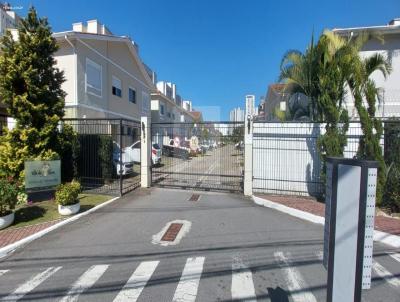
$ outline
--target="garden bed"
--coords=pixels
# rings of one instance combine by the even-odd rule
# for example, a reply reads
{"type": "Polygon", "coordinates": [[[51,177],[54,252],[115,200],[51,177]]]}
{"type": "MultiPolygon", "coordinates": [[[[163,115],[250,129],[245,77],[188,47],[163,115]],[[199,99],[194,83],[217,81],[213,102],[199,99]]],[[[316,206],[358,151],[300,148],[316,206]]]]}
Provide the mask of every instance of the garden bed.
{"type": "MultiPolygon", "coordinates": [[[[61,219],[66,217],[59,214],[57,209],[58,205],[54,200],[47,200],[49,201],[35,202],[35,203],[17,206],[15,210],[15,220],[13,224],[4,230],[6,230],[28,226],[61,219]]],[[[99,204],[100,204],[110,199],[110,196],[103,195],[85,194],[79,194],[79,199],[81,206],[80,213],[88,210],[99,204]]]]}

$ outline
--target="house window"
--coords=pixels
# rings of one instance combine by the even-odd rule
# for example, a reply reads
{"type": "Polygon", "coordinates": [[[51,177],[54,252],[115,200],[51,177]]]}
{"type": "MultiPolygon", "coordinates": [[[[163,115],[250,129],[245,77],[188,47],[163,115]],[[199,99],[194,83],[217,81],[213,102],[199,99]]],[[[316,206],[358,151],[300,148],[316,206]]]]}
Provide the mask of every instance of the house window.
{"type": "Polygon", "coordinates": [[[129,98],[129,102],[137,104],[136,103],[136,92],[133,88],[129,88],[128,90],[129,94],[128,96],[129,98]]]}
{"type": "Polygon", "coordinates": [[[172,119],[175,120],[175,115],[176,114],[172,113],[172,119]]]}
{"type": "Polygon", "coordinates": [[[112,76],[112,94],[118,96],[118,97],[122,97],[122,85],[121,80],[114,76],[112,76]]]}
{"type": "Polygon", "coordinates": [[[87,58],[86,59],[86,65],[85,82],[85,86],[86,92],[100,97],[102,96],[102,66],[87,58]]]}
{"type": "Polygon", "coordinates": [[[164,105],[162,104],[160,104],[160,115],[164,115],[164,105]]]}
{"type": "Polygon", "coordinates": [[[171,117],[171,113],[169,111],[167,114],[168,119],[169,118],[171,117]]]}

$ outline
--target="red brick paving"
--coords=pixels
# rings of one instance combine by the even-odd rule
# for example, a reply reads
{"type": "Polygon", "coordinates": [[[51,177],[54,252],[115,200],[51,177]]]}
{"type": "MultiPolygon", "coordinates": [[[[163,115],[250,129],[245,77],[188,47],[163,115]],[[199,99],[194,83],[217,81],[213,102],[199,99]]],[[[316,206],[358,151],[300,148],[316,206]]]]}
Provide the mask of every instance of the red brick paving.
{"type": "Polygon", "coordinates": [[[51,222],[46,222],[29,226],[11,229],[7,229],[0,231],[0,248],[8,245],[18,241],[29,236],[47,228],[59,222],[61,220],[59,219],[60,220],[49,221],[51,222]]]}
{"type": "MultiPolygon", "coordinates": [[[[325,205],[319,202],[312,198],[302,197],[287,196],[277,195],[269,195],[257,194],[258,197],[265,198],[271,201],[293,208],[324,217],[325,213],[325,205]]],[[[382,216],[375,216],[375,229],[381,231],[392,234],[396,235],[400,235],[400,219],[382,216]]]]}

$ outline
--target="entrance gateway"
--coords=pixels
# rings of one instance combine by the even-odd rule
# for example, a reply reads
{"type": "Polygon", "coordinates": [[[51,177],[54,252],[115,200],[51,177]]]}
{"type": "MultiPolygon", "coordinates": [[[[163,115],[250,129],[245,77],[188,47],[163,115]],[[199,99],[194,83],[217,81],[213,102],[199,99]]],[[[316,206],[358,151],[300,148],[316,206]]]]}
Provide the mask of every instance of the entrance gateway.
{"type": "Polygon", "coordinates": [[[151,178],[152,186],[183,188],[216,191],[243,192],[244,148],[244,122],[200,122],[198,123],[151,123],[152,147],[152,159],[151,178]]]}

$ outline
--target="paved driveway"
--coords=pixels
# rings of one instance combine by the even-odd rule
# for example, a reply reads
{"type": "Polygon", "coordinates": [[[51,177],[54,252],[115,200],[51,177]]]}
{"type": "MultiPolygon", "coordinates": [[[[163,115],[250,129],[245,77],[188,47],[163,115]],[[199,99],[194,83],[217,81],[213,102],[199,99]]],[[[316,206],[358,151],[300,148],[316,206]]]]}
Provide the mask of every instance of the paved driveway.
{"type": "Polygon", "coordinates": [[[159,186],[174,187],[182,187],[208,189],[231,191],[242,191],[242,173],[244,160],[243,157],[243,151],[237,150],[233,144],[228,145],[207,151],[204,155],[200,155],[186,160],[174,157],[162,156],[162,164],[152,168],[152,175],[153,183],[159,186]]]}
{"type": "MultiPolygon", "coordinates": [[[[152,189],[136,191],[94,213],[53,232],[21,249],[0,262],[0,301],[15,301],[19,299],[33,301],[224,301],[325,301],[326,285],[326,272],[321,263],[323,231],[322,226],[302,221],[279,212],[254,205],[251,200],[235,195],[201,192],[200,201],[187,201],[193,192],[173,190],[152,189]],[[190,229],[177,245],[163,246],[152,242],[153,236],[161,231],[168,223],[175,220],[187,221],[190,229]]],[[[400,256],[396,261],[396,255],[388,256],[389,248],[376,244],[373,288],[363,293],[363,301],[400,301],[400,256]]]]}

